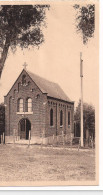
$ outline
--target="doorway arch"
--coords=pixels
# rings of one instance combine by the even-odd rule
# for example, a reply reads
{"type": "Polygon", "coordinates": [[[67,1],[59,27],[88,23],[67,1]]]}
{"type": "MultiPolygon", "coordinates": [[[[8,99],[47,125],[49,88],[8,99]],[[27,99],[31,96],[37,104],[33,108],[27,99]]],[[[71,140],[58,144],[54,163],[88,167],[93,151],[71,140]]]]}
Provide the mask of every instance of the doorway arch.
{"type": "Polygon", "coordinates": [[[28,140],[29,138],[29,130],[31,130],[31,122],[28,120],[30,119],[24,118],[20,120],[19,123],[20,139],[23,139],[28,140]]]}

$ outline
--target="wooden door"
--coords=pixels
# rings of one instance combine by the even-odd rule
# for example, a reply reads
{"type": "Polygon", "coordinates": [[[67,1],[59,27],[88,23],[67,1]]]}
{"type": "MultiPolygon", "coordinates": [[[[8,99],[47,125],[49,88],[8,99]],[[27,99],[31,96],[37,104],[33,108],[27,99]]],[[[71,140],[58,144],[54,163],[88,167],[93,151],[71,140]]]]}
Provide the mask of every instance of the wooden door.
{"type": "Polygon", "coordinates": [[[26,119],[22,119],[20,122],[20,139],[26,139],[26,119]]]}

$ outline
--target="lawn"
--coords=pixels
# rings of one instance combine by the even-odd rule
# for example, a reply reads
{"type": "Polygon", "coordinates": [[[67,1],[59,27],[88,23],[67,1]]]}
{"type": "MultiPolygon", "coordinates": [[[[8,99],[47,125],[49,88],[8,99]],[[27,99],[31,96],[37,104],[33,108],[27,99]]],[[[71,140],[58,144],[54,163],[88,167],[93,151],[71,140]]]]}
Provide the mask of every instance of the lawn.
{"type": "Polygon", "coordinates": [[[77,149],[65,149],[59,148],[45,147],[41,148],[41,146],[33,145],[32,144],[29,148],[27,145],[17,145],[10,144],[6,145],[0,145],[0,181],[32,181],[64,181],[77,180],[81,181],[85,180],[89,181],[90,180],[95,180],[95,151],[91,149],[89,150],[84,150],[80,149],[79,153],[77,149]]]}

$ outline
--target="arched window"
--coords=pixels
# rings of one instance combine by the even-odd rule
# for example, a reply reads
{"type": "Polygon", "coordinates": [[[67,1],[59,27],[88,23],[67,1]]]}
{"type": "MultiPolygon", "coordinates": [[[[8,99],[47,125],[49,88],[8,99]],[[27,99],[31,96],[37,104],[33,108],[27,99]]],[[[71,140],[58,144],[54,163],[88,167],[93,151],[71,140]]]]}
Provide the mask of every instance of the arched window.
{"type": "Polygon", "coordinates": [[[53,109],[51,109],[50,112],[50,126],[53,126],[53,109]]]}
{"type": "Polygon", "coordinates": [[[18,107],[17,108],[18,112],[23,112],[24,108],[23,110],[23,99],[21,97],[18,101],[18,107]]]}
{"type": "Polygon", "coordinates": [[[60,126],[64,125],[63,124],[63,111],[61,109],[60,114],[60,126]]]}
{"type": "Polygon", "coordinates": [[[27,100],[27,112],[32,112],[32,100],[33,99],[29,98],[27,100]]]}
{"type": "Polygon", "coordinates": [[[68,112],[68,127],[70,124],[70,112],[68,112]]]}
{"type": "Polygon", "coordinates": [[[26,75],[23,75],[22,78],[22,84],[25,85],[26,83],[26,75]]]}

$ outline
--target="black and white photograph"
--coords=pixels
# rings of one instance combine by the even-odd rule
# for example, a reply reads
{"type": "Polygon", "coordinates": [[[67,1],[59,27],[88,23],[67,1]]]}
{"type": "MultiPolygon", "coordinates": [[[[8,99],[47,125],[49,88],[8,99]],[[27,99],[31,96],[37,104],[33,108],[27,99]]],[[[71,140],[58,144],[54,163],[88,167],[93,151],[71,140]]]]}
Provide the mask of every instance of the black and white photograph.
{"type": "Polygon", "coordinates": [[[99,185],[99,0],[85,1],[79,0],[63,1],[21,1],[23,2],[14,1],[0,2],[0,186],[51,186],[90,185],[94,186],[99,185]]]}

